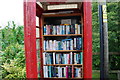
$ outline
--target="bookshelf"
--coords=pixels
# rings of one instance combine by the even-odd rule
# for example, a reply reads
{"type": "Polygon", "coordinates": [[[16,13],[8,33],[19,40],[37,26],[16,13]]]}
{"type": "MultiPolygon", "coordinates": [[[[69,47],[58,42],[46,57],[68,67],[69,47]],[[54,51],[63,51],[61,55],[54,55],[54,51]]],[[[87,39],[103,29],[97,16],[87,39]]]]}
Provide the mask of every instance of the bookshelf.
{"type": "MultiPolygon", "coordinates": [[[[52,4],[48,2],[42,3],[42,8],[40,4],[42,2],[37,2],[37,4],[35,0],[31,0],[33,1],[32,3],[28,2],[24,2],[24,30],[25,35],[24,33],[25,40],[24,38],[25,48],[26,67],[26,78],[36,78],[52,80],[69,79],[87,79],[87,78],[91,79],[92,77],[92,22],[91,7],[91,3],[89,2],[78,2],[76,3],[81,5],[77,7],[79,8],[71,9],[73,8],[68,9],[48,10],[47,11],[47,6],[52,4]],[[43,34],[44,30],[43,31],[43,26],[47,24],[52,25],[61,25],[60,21],[58,20],[65,19],[69,19],[70,17],[72,24],[75,24],[74,19],[77,19],[77,24],[81,23],[83,29],[81,34],[71,34],[73,33],[67,34],[45,34],[45,35],[43,34]],[[54,40],[63,42],[61,41],[65,39],[71,38],[74,40],[73,38],[79,38],[77,37],[81,37],[83,41],[82,42],[83,44],[82,49],[76,49],[78,50],[73,49],[67,50],[69,49],[64,49],[62,50],[61,48],[56,50],[44,50],[44,40],[48,41],[50,40],[54,41],[54,40]],[[55,64],[44,64],[43,52],[44,53],[50,53],[47,55],[51,55],[53,53],[60,55],[70,56],[67,54],[72,53],[77,53],[77,54],[81,53],[82,51],[83,57],[83,64],[78,63],[70,64],[61,63],[55,64]],[[54,76],[48,77],[44,77],[44,67],[45,67],[48,66],[58,68],[70,67],[72,72],[72,77],[67,76],[67,79],[66,76],[52,77],[54,76]],[[76,77],[76,75],[74,75],[75,69],[73,68],[82,68],[82,72],[81,77],[76,77]],[[75,10],[75,12],[73,13],[66,13],[68,14],[63,13],[67,10],[70,12],[71,10],[75,10]],[[39,20],[38,23],[38,25],[35,25],[37,20],[34,18],[37,16],[39,20]],[[59,14],[59,12],[56,14],[57,11],[62,11],[62,13],[59,14]],[[36,31],[39,31],[39,35],[36,35],[36,31]],[[44,12],[49,13],[51,14],[44,14],[44,12]],[[36,46],[37,45],[39,46],[36,46]]],[[[69,4],[67,3],[62,3],[59,5],[65,4],[69,4]]],[[[70,60],[67,62],[71,61],[73,60],[70,60]]],[[[55,4],[57,3],[52,3],[55,4]]],[[[71,59],[70,57],[69,59],[71,59]]],[[[73,5],[73,2],[72,3],[73,5]]],[[[64,60],[64,57],[63,58],[64,60]]]]}
{"type": "Polygon", "coordinates": [[[40,50],[41,51],[40,54],[42,55],[40,55],[42,59],[41,60],[41,75],[43,75],[43,78],[47,78],[52,79],[52,78],[61,79],[82,79],[83,77],[83,41],[83,21],[82,23],[83,15],[82,17],[81,13],[71,13],[57,14],[43,13],[41,19],[40,26],[41,24],[40,31],[40,45],[41,43],[40,50]],[[71,21],[71,24],[61,24],[62,22],[62,20],[66,20],[66,19],[71,21]]]}

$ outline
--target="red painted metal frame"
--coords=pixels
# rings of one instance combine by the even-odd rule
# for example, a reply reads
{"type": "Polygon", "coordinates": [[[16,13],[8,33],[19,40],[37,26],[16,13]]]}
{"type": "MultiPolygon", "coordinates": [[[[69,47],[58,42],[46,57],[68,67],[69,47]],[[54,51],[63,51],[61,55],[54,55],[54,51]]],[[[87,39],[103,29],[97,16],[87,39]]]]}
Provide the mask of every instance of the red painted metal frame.
{"type": "Polygon", "coordinates": [[[38,75],[37,72],[37,63],[36,48],[36,4],[35,0],[32,1],[34,2],[24,2],[24,36],[25,50],[26,64],[26,77],[29,78],[38,78],[37,75],[38,75]]]}
{"type": "Polygon", "coordinates": [[[84,35],[83,33],[84,37],[84,52],[83,67],[83,75],[84,79],[91,79],[92,77],[92,13],[91,8],[92,10],[91,5],[91,3],[89,2],[85,2],[83,3],[83,7],[84,21],[84,35]]]}

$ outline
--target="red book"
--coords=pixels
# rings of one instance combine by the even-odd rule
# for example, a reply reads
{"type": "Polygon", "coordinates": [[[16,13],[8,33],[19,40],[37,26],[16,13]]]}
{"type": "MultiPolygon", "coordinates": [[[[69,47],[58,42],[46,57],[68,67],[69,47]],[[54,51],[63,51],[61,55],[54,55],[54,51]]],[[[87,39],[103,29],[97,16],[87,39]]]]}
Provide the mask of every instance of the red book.
{"type": "Polygon", "coordinates": [[[66,66],[66,78],[68,78],[68,66],[66,66]]]}
{"type": "Polygon", "coordinates": [[[74,78],[74,66],[72,66],[72,78],[74,78]]]}

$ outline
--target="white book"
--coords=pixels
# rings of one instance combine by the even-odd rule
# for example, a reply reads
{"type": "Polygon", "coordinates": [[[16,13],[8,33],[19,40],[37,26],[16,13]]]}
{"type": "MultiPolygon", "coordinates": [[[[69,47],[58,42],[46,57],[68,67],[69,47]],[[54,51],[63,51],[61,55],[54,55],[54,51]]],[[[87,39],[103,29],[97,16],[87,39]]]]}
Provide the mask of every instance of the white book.
{"type": "Polygon", "coordinates": [[[74,38],[74,49],[76,49],[76,38],[74,38]]]}
{"type": "Polygon", "coordinates": [[[53,64],[55,64],[55,52],[53,52],[53,64]]]}
{"type": "Polygon", "coordinates": [[[72,56],[72,54],[74,53],[70,52],[70,63],[71,65],[73,60],[72,59],[73,54],[72,56]]]}
{"type": "Polygon", "coordinates": [[[81,77],[82,76],[81,71],[83,69],[79,68],[78,71],[78,77],[81,77]]]}
{"type": "Polygon", "coordinates": [[[78,33],[79,35],[81,30],[80,29],[81,25],[78,25],[78,33]]]}
{"type": "Polygon", "coordinates": [[[46,50],[45,47],[46,49],[46,44],[45,46],[46,42],[44,39],[44,50],[46,50]]]}
{"type": "Polygon", "coordinates": [[[47,79],[48,75],[48,70],[47,66],[43,66],[44,72],[44,77],[46,77],[47,79]]]}
{"type": "Polygon", "coordinates": [[[62,26],[60,24],[59,29],[60,27],[60,36],[62,33],[62,26]]]}
{"type": "Polygon", "coordinates": [[[46,77],[48,77],[48,66],[46,66],[46,77]]]}
{"type": "Polygon", "coordinates": [[[75,34],[78,34],[78,24],[75,24],[75,34]]]}
{"type": "Polygon", "coordinates": [[[74,64],[78,63],[76,61],[76,53],[74,53],[74,64]]]}
{"type": "Polygon", "coordinates": [[[60,77],[60,67],[58,67],[58,77],[60,77]]]}
{"type": "Polygon", "coordinates": [[[49,50],[49,43],[47,39],[46,44],[46,50],[49,50]]]}
{"type": "Polygon", "coordinates": [[[44,76],[45,78],[46,76],[46,66],[43,66],[44,76]]]}
{"type": "Polygon", "coordinates": [[[45,59],[45,53],[43,53],[43,64],[45,65],[46,64],[45,59]]]}
{"type": "Polygon", "coordinates": [[[65,64],[67,64],[67,59],[66,56],[67,58],[66,54],[64,54],[65,64]]]}
{"type": "Polygon", "coordinates": [[[52,40],[49,40],[49,49],[52,50],[52,40]]]}
{"type": "Polygon", "coordinates": [[[73,40],[70,40],[70,50],[73,50],[73,40]]]}
{"type": "Polygon", "coordinates": [[[66,77],[66,67],[64,67],[64,77],[66,77]]]}
{"type": "Polygon", "coordinates": [[[64,47],[65,45],[65,50],[67,50],[67,45],[66,47],[67,43],[66,41],[63,43],[65,43],[64,47]]]}
{"type": "Polygon", "coordinates": [[[69,50],[69,41],[65,41],[67,42],[67,49],[65,50],[69,50]]]}

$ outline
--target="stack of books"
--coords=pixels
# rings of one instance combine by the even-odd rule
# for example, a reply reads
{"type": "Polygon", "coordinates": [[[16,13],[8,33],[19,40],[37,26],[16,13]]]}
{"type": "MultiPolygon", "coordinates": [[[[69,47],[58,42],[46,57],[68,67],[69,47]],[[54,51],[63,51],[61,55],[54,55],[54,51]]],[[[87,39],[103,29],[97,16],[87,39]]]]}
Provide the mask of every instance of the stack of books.
{"type": "Polygon", "coordinates": [[[43,35],[59,35],[72,34],[81,34],[81,25],[79,24],[74,24],[72,25],[45,25],[43,28],[43,35]]]}
{"type": "Polygon", "coordinates": [[[71,66],[59,67],[61,66],[56,67],[58,66],[45,66],[43,67],[44,69],[44,77],[46,78],[50,77],[49,78],[53,77],[64,78],[70,78],[74,77],[81,78],[82,76],[82,68],[80,67],[74,67],[73,70],[71,66]]]}
{"type": "Polygon", "coordinates": [[[44,40],[44,50],[81,50],[82,48],[82,38],[80,37],[76,37],[78,38],[74,38],[64,39],[60,41],[61,40],[57,41],[59,40],[44,40]]]}
{"type": "Polygon", "coordinates": [[[44,52],[43,55],[43,61],[44,65],[51,64],[83,64],[83,53],[82,52],[78,53],[72,53],[74,52],[66,53],[53,53],[55,52],[51,53],[48,53],[44,52]]]}

